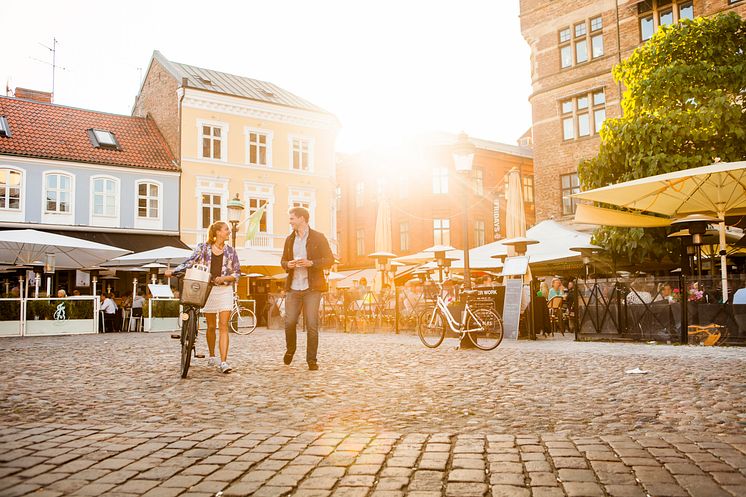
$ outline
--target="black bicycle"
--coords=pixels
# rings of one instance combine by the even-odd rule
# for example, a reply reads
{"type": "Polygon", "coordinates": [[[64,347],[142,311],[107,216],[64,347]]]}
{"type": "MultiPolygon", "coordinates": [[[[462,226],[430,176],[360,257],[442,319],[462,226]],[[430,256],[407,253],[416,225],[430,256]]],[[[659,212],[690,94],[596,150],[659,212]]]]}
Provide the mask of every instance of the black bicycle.
{"type": "MultiPolygon", "coordinates": [[[[180,363],[181,377],[186,379],[191,362],[192,356],[196,358],[203,358],[204,354],[197,354],[195,346],[198,332],[199,322],[200,307],[198,306],[182,303],[182,310],[179,318],[181,322],[181,333],[178,335],[172,335],[172,338],[179,338],[181,346],[181,359],[180,363]]],[[[175,275],[178,279],[180,288],[182,283],[184,274],[175,275]]]]}

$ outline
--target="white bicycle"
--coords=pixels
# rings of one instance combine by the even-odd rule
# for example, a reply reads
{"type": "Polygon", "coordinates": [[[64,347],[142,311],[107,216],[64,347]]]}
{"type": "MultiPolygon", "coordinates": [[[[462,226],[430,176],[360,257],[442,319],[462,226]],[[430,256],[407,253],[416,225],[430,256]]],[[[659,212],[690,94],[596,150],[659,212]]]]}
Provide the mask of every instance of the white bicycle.
{"type": "Polygon", "coordinates": [[[250,309],[241,305],[235,292],[234,297],[233,308],[230,317],[230,326],[233,332],[240,335],[249,335],[256,329],[257,321],[255,313],[250,309]]]}
{"type": "MultiPolygon", "coordinates": [[[[426,309],[418,317],[418,335],[423,344],[430,348],[437,348],[443,341],[446,334],[446,326],[461,339],[465,333],[472,343],[481,350],[491,350],[496,348],[501,342],[503,338],[503,328],[500,316],[491,309],[483,308],[472,308],[466,298],[477,294],[476,290],[468,290],[460,292],[465,303],[460,323],[455,319],[448,308],[447,304],[439,292],[434,307],[426,309]]],[[[438,283],[438,287],[442,292],[442,286],[438,283]]]]}

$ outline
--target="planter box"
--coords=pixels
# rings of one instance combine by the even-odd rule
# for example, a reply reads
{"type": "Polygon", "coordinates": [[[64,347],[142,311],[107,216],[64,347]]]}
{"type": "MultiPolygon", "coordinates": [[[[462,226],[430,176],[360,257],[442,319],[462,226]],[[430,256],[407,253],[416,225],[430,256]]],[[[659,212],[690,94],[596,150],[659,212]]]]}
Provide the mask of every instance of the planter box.
{"type": "Polygon", "coordinates": [[[180,330],[179,319],[176,317],[171,317],[167,318],[145,318],[144,329],[147,332],[161,332],[166,331],[171,332],[180,330]]]}
{"type": "Polygon", "coordinates": [[[97,333],[94,319],[70,319],[68,320],[27,320],[26,325],[25,336],[31,336],[64,335],[87,334],[97,333]]]}
{"type": "Polygon", "coordinates": [[[14,321],[0,321],[0,337],[21,336],[21,320],[16,320],[14,321]]]}

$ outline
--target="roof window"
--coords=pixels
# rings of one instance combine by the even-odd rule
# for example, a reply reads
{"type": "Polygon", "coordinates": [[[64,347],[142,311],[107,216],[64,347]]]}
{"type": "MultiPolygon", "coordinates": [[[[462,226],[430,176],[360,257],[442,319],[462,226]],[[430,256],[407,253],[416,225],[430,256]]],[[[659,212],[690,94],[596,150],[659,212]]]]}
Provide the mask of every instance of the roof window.
{"type": "Polygon", "coordinates": [[[94,147],[101,148],[119,150],[120,148],[119,144],[114,134],[110,131],[95,129],[89,129],[88,132],[90,140],[94,147]]]}
{"type": "Polygon", "coordinates": [[[6,117],[4,116],[0,116],[0,137],[11,137],[11,133],[10,129],[9,124],[6,117]]]}

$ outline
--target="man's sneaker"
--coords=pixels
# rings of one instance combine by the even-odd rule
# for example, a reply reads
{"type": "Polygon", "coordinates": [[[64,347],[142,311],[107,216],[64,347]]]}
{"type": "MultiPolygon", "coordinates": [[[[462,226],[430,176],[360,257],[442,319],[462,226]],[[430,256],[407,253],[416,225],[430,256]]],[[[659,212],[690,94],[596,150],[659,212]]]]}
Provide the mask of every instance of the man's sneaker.
{"type": "Polygon", "coordinates": [[[233,370],[232,369],[228,364],[227,362],[222,362],[220,365],[220,369],[221,373],[228,373],[233,370]]]}
{"type": "Polygon", "coordinates": [[[218,357],[214,356],[210,356],[207,363],[209,367],[219,367],[220,363],[220,361],[218,357]]]}

